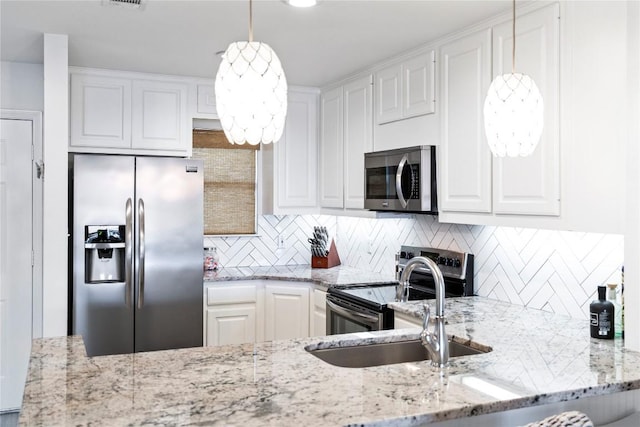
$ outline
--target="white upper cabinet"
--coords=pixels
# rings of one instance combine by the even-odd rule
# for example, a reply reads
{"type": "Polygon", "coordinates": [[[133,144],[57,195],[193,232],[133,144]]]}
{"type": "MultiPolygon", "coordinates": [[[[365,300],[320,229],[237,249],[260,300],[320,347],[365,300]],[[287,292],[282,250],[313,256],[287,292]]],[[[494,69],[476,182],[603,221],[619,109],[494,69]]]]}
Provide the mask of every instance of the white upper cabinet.
{"type": "Polygon", "coordinates": [[[132,86],[132,136],[131,147],[135,149],[156,150],[170,150],[187,151],[191,129],[187,120],[187,97],[188,87],[186,83],[177,83],[160,81],[134,80],[132,86]]]}
{"type": "Polygon", "coordinates": [[[402,64],[396,64],[380,70],[376,74],[376,124],[382,124],[402,119],[403,115],[402,109],[403,103],[401,98],[402,94],[402,64]]]}
{"type": "Polygon", "coordinates": [[[403,117],[406,118],[435,113],[435,51],[432,50],[408,60],[403,63],[403,86],[404,94],[403,117]]]}
{"type": "Polygon", "coordinates": [[[442,46],[440,55],[441,73],[441,129],[442,141],[438,165],[440,174],[439,205],[441,211],[491,212],[491,154],[485,137],[483,117],[483,106],[491,78],[491,29],[486,29],[453,41],[442,46]]]}
{"type": "Polygon", "coordinates": [[[435,50],[420,53],[413,57],[381,69],[375,73],[375,107],[376,124],[380,125],[391,122],[412,117],[433,113],[435,109],[435,50]]]}
{"type": "MultiPolygon", "coordinates": [[[[516,58],[515,71],[530,75],[540,90],[543,98],[544,106],[544,127],[541,139],[533,154],[529,157],[507,158],[495,158],[493,171],[494,193],[493,209],[496,214],[560,215],[559,120],[559,4],[553,4],[541,9],[517,17],[516,34],[516,58]]],[[[493,44],[493,75],[510,73],[512,68],[512,54],[513,40],[511,22],[494,27],[493,44]]]]}
{"type": "Polygon", "coordinates": [[[197,83],[196,87],[197,93],[197,104],[195,117],[201,118],[218,119],[214,88],[214,84],[197,83]]]}
{"type": "Polygon", "coordinates": [[[71,111],[70,144],[74,147],[99,147],[130,148],[131,144],[131,81],[127,79],[79,74],[72,74],[70,83],[71,91],[70,105],[71,111]]]}
{"type": "Polygon", "coordinates": [[[545,121],[542,139],[530,157],[500,158],[492,156],[487,144],[484,129],[483,107],[488,88],[494,76],[512,72],[512,20],[486,30],[463,36],[447,43],[441,49],[441,123],[442,141],[440,160],[440,184],[439,203],[443,221],[473,223],[481,217],[457,216],[448,213],[464,213],[483,214],[500,218],[504,215],[558,216],[560,212],[559,111],[559,5],[553,4],[517,17],[516,34],[516,71],[531,75],[540,89],[545,103],[545,121]]]}
{"type": "Polygon", "coordinates": [[[364,153],[373,151],[372,126],[372,78],[370,74],[347,82],[343,87],[344,111],[344,205],[346,209],[364,209],[364,153]]]}
{"type": "MultiPolygon", "coordinates": [[[[283,209],[312,208],[317,207],[317,160],[318,92],[314,90],[305,92],[299,91],[294,91],[290,89],[288,95],[288,109],[284,132],[282,138],[273,145],[274,154],[274,177],[276,213],[282,213],[283,209]]],[[[291,213],[299,213],[297,210],[291,213]]]]}
{"type": "Polygon", "coordinates": [[[364,210],[364,153],[373,151],[373,136],[372,75],[366,74],[346,81],[341,85],[324,91],[321,96],[322,113],[321,118],[320,165],[321,187],[320,207],[364,210]]]}
{"type": "Polygon", "coordinates": [[[320,206],[330,208],[344,208],[343,191],[343,176],[342,171],[344,154],[343,117],[343,88],[341,86],[322,93],[320,99],[321,116],[319,156],[320,178],[320,206]]]}
{"type": "Polygon", "coordinates": [[[188,109],[189,84],[185,79],[147,74],[77,68],[71,67],[70,80],[70,133],[69,152],[81,152],[122,154],[147,154],[154,155],[187,156],[191,155],[191,116],[188,109]]]}

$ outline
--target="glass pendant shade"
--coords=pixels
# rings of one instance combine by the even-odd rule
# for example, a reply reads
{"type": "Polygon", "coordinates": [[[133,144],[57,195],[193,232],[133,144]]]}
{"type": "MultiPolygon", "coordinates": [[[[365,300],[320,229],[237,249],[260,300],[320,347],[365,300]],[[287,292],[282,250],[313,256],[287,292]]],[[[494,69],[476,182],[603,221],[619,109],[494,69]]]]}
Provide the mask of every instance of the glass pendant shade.
{"type": "Polygon", "coordinates": [[[484,118],[485,130],[489,146],[494,155],[500,157],[508,157],[527,156],[533,153],[541,137],[544,124],[544,108],[542,96],[534,81],[528,75],[517,73],[498,75],[491,84],[484,105],[484,118]]]}
{"type": "Polygon", "coordinates": [[[231,42],[224,54],[215,79],[215,91],[217,112],[227,139],[234,144],[248,143],[254,145],[261,143],[267,144],[278,141],[282,135],[287,111],[287,84],[285,74],[279,59],[273,50],[265,43],[250,41],[231,42]]]}

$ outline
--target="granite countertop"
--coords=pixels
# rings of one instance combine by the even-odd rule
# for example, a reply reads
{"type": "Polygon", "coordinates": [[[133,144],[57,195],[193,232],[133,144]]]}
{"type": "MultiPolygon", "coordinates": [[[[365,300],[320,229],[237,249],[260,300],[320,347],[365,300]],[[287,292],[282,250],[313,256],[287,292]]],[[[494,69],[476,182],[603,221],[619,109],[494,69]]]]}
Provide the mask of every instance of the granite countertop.
{"type": "MultiPolygon", "coordinates": [[[[75,336],[34,340],[20,423],[30,426],[79,425],[237,425],[250,426],[273,425],[414,425],[640,388],[640,353],[624,350],[622,340],[605,341],[589,338],[589,322],[478,297],[451,298],[446,302],[447,332],[458,340],[469,340],[493,348],[489,353],[451,359],[449,367],[443,371],[431,367],[428,361],[363,368],[341,368],[325,363],[304,350],[416,338],[420,329],[410,329],[270,342],[244,345],[186,349],[86,358],[82,338],[75,336]],[[492,389],[501,393],[488,393],[492,389]]],[[[395,308],[410,314],[420,310],[416,303],[395,304],[395,308]]]]}
{"type": "Polygon", "coordinates": [[[252,267],[223,268],[217,271],[204,271],[204,285],[210,285],[215,282],[241,280],[278,280],[310,282],[325,290],[330,286],[337,285],[376,284],[397,283],[392,276],[385,275],[344,266],[338,266],[326,269],[320,268],[312,268],[308,265],[294,265],[290,266],[252,267]]]}

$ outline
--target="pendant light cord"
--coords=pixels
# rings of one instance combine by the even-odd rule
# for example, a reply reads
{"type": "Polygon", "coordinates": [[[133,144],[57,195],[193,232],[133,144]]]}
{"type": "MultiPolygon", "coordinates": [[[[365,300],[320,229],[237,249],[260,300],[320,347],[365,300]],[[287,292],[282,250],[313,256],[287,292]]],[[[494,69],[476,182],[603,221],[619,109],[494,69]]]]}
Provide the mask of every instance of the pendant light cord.
{"type": "Polygon", "coordinates": [[[250,0],[249,3],[249,42],[253,42],[253,29],[252,10],[252,0],[250,0]]]}
{"type": "Polygon", "coordinates": [[[516,0],[513,0],[513,9],[512,30],[513,41],[512,46],[512,74],[516,73],[515,72],[515,58],[516,42],[516,38],[515,23],[516,17],[515,6],[516,0]]]}

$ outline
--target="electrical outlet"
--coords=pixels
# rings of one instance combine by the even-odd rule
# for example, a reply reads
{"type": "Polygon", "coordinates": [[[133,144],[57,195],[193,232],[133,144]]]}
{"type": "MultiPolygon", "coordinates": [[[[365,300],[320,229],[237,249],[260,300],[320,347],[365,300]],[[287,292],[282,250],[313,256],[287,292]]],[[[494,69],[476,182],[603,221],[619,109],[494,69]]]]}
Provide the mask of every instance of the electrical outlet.
{"type": "Polygon", "coordinates": [[[280,249],[284,249],[285,247],[285,240],[284,235],[280,234],[277,237],[277,248],[280,249]]]}

